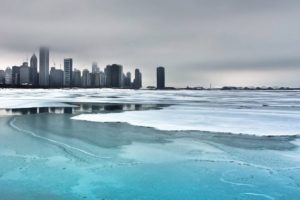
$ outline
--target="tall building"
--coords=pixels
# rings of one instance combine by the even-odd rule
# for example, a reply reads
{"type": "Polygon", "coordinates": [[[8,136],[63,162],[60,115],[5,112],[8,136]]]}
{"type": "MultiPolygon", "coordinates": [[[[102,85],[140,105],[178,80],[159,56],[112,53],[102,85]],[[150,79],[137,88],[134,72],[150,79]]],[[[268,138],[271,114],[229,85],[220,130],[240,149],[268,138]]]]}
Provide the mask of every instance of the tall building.
{"type": "Polygon", "coordinates": [[[106,81],[106,77],[104,72],[100,71],[99,75],[100,73],[100,87],[105,87],[106,81]]]}
{"type": "Polygon", "coordinates": [[[142,86],[142,75],[139,69],[135,69],[135,77],[133,85],[134,89],[140,89],[142,86]]]}
{"type": "Polygon", "coordinates": [[[91,74],[92,78],[92,84],[91,82],[92,86],[92,87],[97,88],[101,87],[100,86],[100,73],[93,73],[91,74]]]}
{"type": "Polygon", "coordinates": [[[5,85],[12,85],[12,69],[9,67],[7,67],[5,71],[5,85]]]}
{"type": "Polygon", "coordinates": [[[131,73],[129,72],[128,71],[124,79],[124,88],[131,88],[132,84],[131,83],[131,73]]]}
{"type": "Polygon", "coordinates": [[[76,70],[76,68],[73,72],[73,76],[72,77],[73,81],[72,85],[74,86],[72,87],[81,87],[82,82],[81,79],[81,72],[80,70],[76,70]]]}
{"type": "Polygon", "coordinates": [[[92,73],[100,73],[100,69],[95,61],[94,63],[93,61],[92,66],[92,73]]]}
{"type": "Polygon", "coordinates": [[[13,66],[12,69],[12,85],[15,86],[19,86],[20,84],[20,67],[18,66],[13,66]]]}
{"type": "Polygon", "coordinates": [[[89,70],[85,69],[84,71],[83,69],[82,76],[82,87],[86,88],[91,87],[91,73],[89,73],[89,70]]]}
{"type": "Polygon", "coordinates": [[[51,67],[50,74],[50,79],[49,81],[50,87],[55,88],[62,88],[64,84],[63,85],[64,81],[64,74],[63,70],[59,69],[55,69],[55,67],[51,67]]]}
{"type": "Polygon", "coordinates": [[[67,87],[72,87],[72,79],[73,63],[72,58],[66,58],[68,59],[64,59],[64,86],[67,87]]]}
{"type": "Polygon", "coordinates": [[[39,51],[39,86],[42,87],[49,87],[49,48],[45,47],[41,47],[39,51]]]}
{"type": "Polygon", "coordinates": [[[30,79],[30,69],[27,62],[24,62],[22,66],[20,68],[20,85],[29,85],[31,84],[30,79]]]}
{"type": "Polygon", "coordinates": [[[32,85],[32,86],[37,87],[38,85],[38,79],[37,64],[37,58],[35,54],[33,54],[30,59],[30,81],[32,85]]]}
{"type": "Polygon", "coordinates": [[[4,85],[5,83],[5,71],[4,70],[0,70],[0,85],[4,85]]]}
{"type": "Polygon", "coordinates": [[[106,80],[106,85],[107,87],[116,88],[120,88],[122,87],[123,79],[123,66],[121,65],[115,64],[111,64],[113,65],[107,65],[106,70],[105,68],[106,80]]]}
{"type": "Polygon", "coordinates": [[[165,68],[160,66],[161,67],[157,67],[157,89],[164,89],[165,87],[165,68]]]}

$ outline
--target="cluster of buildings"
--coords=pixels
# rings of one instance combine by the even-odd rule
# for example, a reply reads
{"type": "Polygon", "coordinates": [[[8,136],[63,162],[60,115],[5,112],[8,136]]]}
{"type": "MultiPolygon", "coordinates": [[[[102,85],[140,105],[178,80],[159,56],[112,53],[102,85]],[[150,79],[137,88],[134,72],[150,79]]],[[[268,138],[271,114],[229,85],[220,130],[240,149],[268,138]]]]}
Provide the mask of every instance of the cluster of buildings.
{"type": "Polygon", "coordinates": [[[82,72],[77,69],[73,69],[73,58],[68,58],[64,59],[64,63],[63,70],[52,67],[49,70],[49,48],[45,47],[41,47],[39,50],[39,66],[37,57],[34,53],[30,59],[30,63],[25,62],[20,66],[7,67],[5,70],[0,70],[0,86],[15,87],[51,88],[75,87],[90,88],[99,88],[103,87],[114,88],[125,88],[140,89],[142,86],[142,75],[139,69],[135,69],[134,78],[132,82],[131,72],[123,73],[123,66],[118,64],[107,65],[103,72],[99,70],[101,69],[97,66],[97,62],[92,64],[92,72],[85,68],[82,72]]]}

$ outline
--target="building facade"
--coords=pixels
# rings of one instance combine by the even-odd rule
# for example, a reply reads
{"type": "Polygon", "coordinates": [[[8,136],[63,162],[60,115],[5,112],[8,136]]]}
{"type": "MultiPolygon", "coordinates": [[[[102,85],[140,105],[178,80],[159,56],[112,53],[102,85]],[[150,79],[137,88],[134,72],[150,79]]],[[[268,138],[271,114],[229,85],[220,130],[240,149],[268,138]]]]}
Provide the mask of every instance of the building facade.
{"type": "Polygon", "coordinates": [[[68,59],[64,59],[64,86],[67,87],[72,87],[72,82],[73,66],[73,62],[72,58],[66,58],[68,59]]]}
{"type": "Polygon", "coordinates": [[[35,54],[33,54],[30,59],[30,81],[32,85],[32,86],[37,87],[39,83],[38,82],[38,78],[37,63],[37,58],[35,54]]]}
{"type": "Polygon", "coordinates": [[[165,89],[165,68],[160,66],[160,67],[157,68],[157,89],[165,89]]]}
{"type": "Polygon", "coordinates": [[[49,87],[49,48],[45,47],[41,47],[39,51],[39,86],[42,87],[49,87]]]}

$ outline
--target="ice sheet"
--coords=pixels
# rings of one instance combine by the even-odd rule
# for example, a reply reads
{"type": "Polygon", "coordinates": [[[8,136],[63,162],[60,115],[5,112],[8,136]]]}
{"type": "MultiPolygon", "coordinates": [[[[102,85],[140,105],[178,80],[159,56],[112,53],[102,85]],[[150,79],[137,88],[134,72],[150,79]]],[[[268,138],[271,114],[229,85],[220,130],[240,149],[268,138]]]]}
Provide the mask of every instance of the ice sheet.
{"type": "Polygon", "coordinates": [[[164,107],[160,110],[136,111],[119,113],[101,114],[87,114],[74,117],[73,119],[100,122],[125,122],[133,125],[151,127],[162,130],[194,130],[220,132],[250,134],[262,136],[263,135],[298,135],[300,128],[299,122],[300,116],[300,91],[221,91],[217,90],[207,91],[192,91],[186,90],[164,91],[142,90],[102,89],[59,89],[49,90],[39,89],[35,90],[31,89],[26,90],[18,89],[0,89],[0,108],[19,108],[42,107],[64,107],[71,106],[74,102],[78,103],[82,102],[89,103],[111,103],[126,104],[130,103],[139,104],[154,104],[173,105],[169,107],[164,107]]]}
{"type": "Polygon", "coordinates": [[[96,114],[84,114],[73,117],[73,119],[100,122],[125,122],[137,126],[152,127],[161,130],[194,130],[216,132],[220,132],[241,134],[248,134],[261,136],[268,135],[298,135],[300,128],[300,113],[280,110],[266,110],[262,111],[247,109],[214,108],[208,108],[189,106],[173,106],[164,108],[160,110],[142,111],[134,111],[122,113],[96,114]]]}

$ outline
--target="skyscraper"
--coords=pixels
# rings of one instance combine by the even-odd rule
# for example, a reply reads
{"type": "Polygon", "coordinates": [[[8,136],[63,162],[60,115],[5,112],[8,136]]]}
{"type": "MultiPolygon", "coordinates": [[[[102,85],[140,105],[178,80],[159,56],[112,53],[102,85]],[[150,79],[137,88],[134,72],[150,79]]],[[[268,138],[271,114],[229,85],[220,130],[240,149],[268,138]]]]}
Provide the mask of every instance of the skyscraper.
{"type": "Polygon", "coordinates": [[[22,66],[20,68],[20,85],[30,85],[30,69],[27,62],[24,62],[22,66]]]}
{"type": "Polygon", "coordinates": [[[32,85],[33,86],[37,87],[38,85],[38,79],[37,64],[37,58],[35,54],[34,53],[31,57],[30,62],[30,81],[32,85]]]}
{"type": "Polygon", "coordinates": [[[120,88],[122,87],[123,71],[123,66],[121,65],[115,64],[111,64],[113,65],[107,65],[106,70],[105,68],[106,80],[106,85],[107,87],[116,88],[120,88]]]}
{"type": "Polygon", "coordinates": [[[135,69],[135,77],[133,85],[134,89],[140,89],[142,86],[142,75],[139,69],[135,69]]]}
{"type": "Polygon", "coordinates": [[[60,88],[63,87],[64,79],[64,75],[63,70],[59,69],[55,69],[55,67],[51,67],[50,74],[50,79],[49,81],[50,87],[56,88],[60,88]]]}
{"type": "Polygon", "coordinates": [[[132,86],[131,81],[131,73],[129,72],[128,71],[125,77],[124,84],[125,89],[126,88],[131,88],[131,84],[132,86]]]}
{"type": "Polygon", "coordinates": [[[162,66],[158,67],[157,68],[157,89],[164,89],[165,87],[165,71],[164,67],[160,67],[162,66]]]}
{"type": "Polygon", "coordinates": [[[100,87],[105,87],[106,80],[106,76],[104,72],[100,71],[99,75],[100,73],[100,87]]]}
{"type": "Polygon", "coordinates": [[[99,73],[100,71],[100,69],[95,61],[94,63],[93,61],[92,66],[92,73],[99,73]]]}
{"type": "Polygon", "coordinates": [[[5,85],[12,85],[12,69],[9,67],[7,67],[5,71],[5,85]]]}
{"type": "Polygon", "coordinates": [[[4,85],[5,83],[5,71],[4,70],[0,70],[0,85],[4,85]]]}
{"type": "Polygon", "coordinates": [[[73,65],[72,58],[66,58],[68,59],[64,59],[64,86],[67,87],[72,87],[72,73],[73,65]]]}
{"type": "Polygon", "coordinates": [[[82,83],[81,82],[81,71],[80,70],[76,70],[76,68],[73,72],[73,77],[72,75],[73,83],[73,87],[81,87],[82,83]]]}
{"type": "Polygon", "coordinates": [[[82,87],[86,88],[91,87],[91,73],[89,73],[89,70],[85,69],[84,69],[82,73],[82,87]]]}
{"type": "Polygon", "coordinates": [[[12,85],[15,86],[19,86],[20,84],[20,67],[18,66],[13,66],[12,69],[12,85]]]}
{"type": "Polygon", "coordinates": [[[49,48],[45,47],[41,47],[39,51],[39,86],[42,87],[49,87],[49,48]]]}

